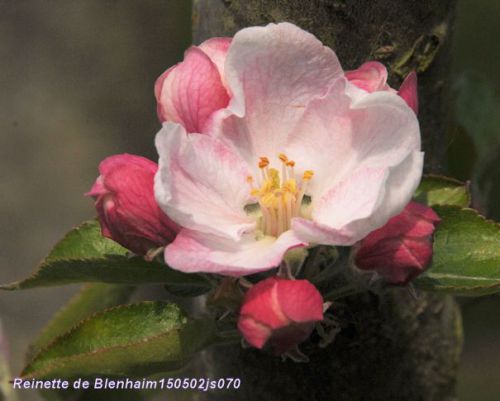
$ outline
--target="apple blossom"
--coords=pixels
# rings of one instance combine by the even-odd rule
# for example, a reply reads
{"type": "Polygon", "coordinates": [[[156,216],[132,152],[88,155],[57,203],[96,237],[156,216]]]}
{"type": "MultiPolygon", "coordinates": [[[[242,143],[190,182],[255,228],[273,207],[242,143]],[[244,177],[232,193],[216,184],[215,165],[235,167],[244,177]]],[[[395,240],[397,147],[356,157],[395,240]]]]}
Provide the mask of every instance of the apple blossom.
{"type": "Polygon", "coordinates": [[[257,348],[262,348],[267,344],[271,345],[276,352],[280,354],[289,350],[305,340],[310,336],[315,324],[323,319],[323,299],[317,289],[308,280],[286,280],[275,277],[271,277],[257,283],[247,292],[243,301],[237,326],[248,343],[257,348]]]}
{"type": "Polygon", "coordinates": [[[100,175],[91,189],[86,195],[94,197],[96,209],[98,214],[103,236],[111,238],[133,252],[141,255],[145,255],[152,250],[170,243],[174,238],[179,227],[167,217],[158,206],[154,197],[153,186],[154,176],[158,168],[157,164],[143,157],[126,154],[109,156],[101,162],[99,166],[100,175]]]}
{"type": "Polygon", "coordinates": [[[411,201],[406,208],[398,215],[393,217],[382,227],[372,232],[359,243],[355,256],[355,266],[363,270],[377,271],[390,284],[405,284],[424,271],[431,261],[432,253],[432,235],[440,219],[432,209],[424,205],[411,201]]]}
{"type": "Polygon", "coordinates": [[[242,29],[234,36],[225,59],[222,79],[232,96],[227,107],[214,112],[204,134],[190,133],[185,124],[166,121],[156,138],[156,146],[160,156],[158,173],[155,178],[155,196],[161,208],[182,228],[175,240],[165,250],[165,260],[171,267],[188,272],[202,271],[238,276],[278,267],[288,249],[318,244],[333,245],[352,245],[399,213],[409,201],[421,178],[423,154],[420,150],[420,132],[416,115],[401,97],[391,91],[369,92],[358,88],[346,78],[334,52],[320,43],[314,36],[289,23],[242,29]]]}

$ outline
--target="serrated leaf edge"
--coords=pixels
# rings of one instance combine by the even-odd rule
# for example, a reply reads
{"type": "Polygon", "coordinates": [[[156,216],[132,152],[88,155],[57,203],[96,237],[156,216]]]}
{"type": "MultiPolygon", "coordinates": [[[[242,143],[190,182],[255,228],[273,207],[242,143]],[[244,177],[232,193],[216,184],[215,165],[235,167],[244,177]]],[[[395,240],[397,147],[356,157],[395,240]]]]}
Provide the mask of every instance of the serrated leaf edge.
{"type": "MultiPolygon", "coordinates": [[[[27,366],[33,364],[40,355],[41,354],[47,351],[55,345],[55,343],[62,339],[62,338],[70,335],[84,325],[89,321],[94,319],[100,316],[119,309],[128,309],[142,306],[147,305],[161,304],[165,306],[168,305],[172,305],[179,309],[180,313],[184,313],[180,307],[176,304],[162,301],[141,301],[143,302],[132,304],[124,304],[115,306],[92,314],[75,324],[72,328],[67,331],[56,337],[50,342],[45,346],[40,349],[31,359],[27,365],[23,370],[23,372],[25,371],[27,366]]],[[[133,343],[128,343],[122,346],[127,346],[133,343]]],[[[113,348],[114,347],[107,347],[102,349],[113,348]]],[[[76,355],[81,355],[86,353],[78,354],[76,355]]],[[[91,352],[87,354],[94,353],[91,352]]]]}

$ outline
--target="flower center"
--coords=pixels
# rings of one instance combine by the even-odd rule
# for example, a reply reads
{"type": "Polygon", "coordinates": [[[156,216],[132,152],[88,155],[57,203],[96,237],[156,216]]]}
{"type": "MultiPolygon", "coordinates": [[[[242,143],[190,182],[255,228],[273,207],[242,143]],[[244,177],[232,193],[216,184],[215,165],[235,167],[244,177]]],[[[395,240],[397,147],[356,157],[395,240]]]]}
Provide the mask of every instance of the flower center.
{"type": "Polygon", "coordinates": [[[307,187],[308,182],[313,176],[313,171],[307,170],[304,172],[301,180],[296,180],[294,171],[295,161],[289,160],[285,154],[279,154],[279,159],[281,162],[281,175],[279,170],[268,166],[270,163],[268,157],[261,157],[258,166],[261,171],[261,179],[260,186],[256,187],[252,176],[247,176],[247,181],[250,185],[251,189],[251,195],[257,198],[259,207],[261,213],[260,220],[260,229],[264,235],[278,236],[289,229],[291,225],[291,218],[301,216],[301,208],[307,187]]]}

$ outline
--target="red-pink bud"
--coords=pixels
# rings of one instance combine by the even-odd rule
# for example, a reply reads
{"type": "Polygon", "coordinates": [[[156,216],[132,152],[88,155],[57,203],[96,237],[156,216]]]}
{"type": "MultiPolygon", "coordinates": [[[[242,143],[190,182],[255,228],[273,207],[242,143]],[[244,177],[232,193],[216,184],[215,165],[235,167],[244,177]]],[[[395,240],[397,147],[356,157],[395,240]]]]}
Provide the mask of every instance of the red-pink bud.
{"type": "Polygon", "coordinates": [[[359,243],[355,258],[355,266],[363,270],[372,270],[377,272],[388,282],[394,284],[406,284],[426,269],[432,259],[432,235],[440,219],[432,209],[424,205],[411,201],[400,214],[391,218],[384,226],[372,232],[359,243]]]}
{"type": "MultiPolygon", "coordinates": [[[[358,69],[345,72],[345,77],[353,84],[359,88],[369,93],[380,91],[384,91],[397,92],[387,84],[388,73],[385,66],[379,62],[375,61],[368,61],[361,65],[358,69]]],[[[417,78],[415,71],[412,71],[406,76],[397,93],[408,105],[417,115],[418,113],[418,101],[417,78]]]]}
{"type": "Polygon", "coordinates": [[[323,300],[321,295],[315,287],[307,280],[288,280],[272,277],[259,282],[246,293],[240,312],[238,327],[246,340],[251,345],[260,349],[269,343],[279,355],[289,350],[308,338],[312,331],[315,323],[323,319],[323,300]]]}
{"type": "Polygon", "coordinates": [[[174,239],[179,227],[168,218],[158,206],[154,196],[154,177],[158,168],[157,164],[143,157],[127,154],[109,156],[101,162],[99,166],[100,175],[91,189],[86,195],[94,197],[96,209],[98,214],[103,236],[110,238],[137,254],[144,255],[152,249],[166,245],[174,239]]]}

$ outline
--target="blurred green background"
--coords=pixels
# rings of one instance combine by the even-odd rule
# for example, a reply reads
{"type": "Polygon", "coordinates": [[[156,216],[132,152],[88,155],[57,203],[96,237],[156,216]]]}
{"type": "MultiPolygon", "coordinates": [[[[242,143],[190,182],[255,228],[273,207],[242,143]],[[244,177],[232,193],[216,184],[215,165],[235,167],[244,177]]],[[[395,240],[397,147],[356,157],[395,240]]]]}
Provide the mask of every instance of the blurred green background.
{"type": "MultiPolygon", "coordinates": [[[[94,215],[92,202],[83,196],[97,175],[97,165],[106,155],[128,152],[156,158],[152,139],[159,128],[152,89],[156,77],[168,67],[181,59],[183,51],[191,43],[190,22],[190,2],[186,0],[146,0],[136,1],[100,0],[70,1],[58,0],[0,1],[0,179],[2,196],[0,202],[0,283],[9,282],[27,275],[50,248],[69,228],[94,215]]],[[[450,173],[462,179],[472,179],[476,206],[491,217],[500,218],[500,23],[500,0],[460,0],[454,39],[453,81],[455,118],[449,129],[448,153],[450,173]]],[[[500,394],[500,296],[462,301],[464,315],[465,343],[458,388],[461,401],[499,401],[500,394]]],[[[10,343],[13,373],[20,372],[26,347],[42,326],[77,288],[67,287],[0,294],[0,316],[10,343]]],[[[22,401],[37,400],[36,393],[24,391],[21,396],[22,401]]]]}

